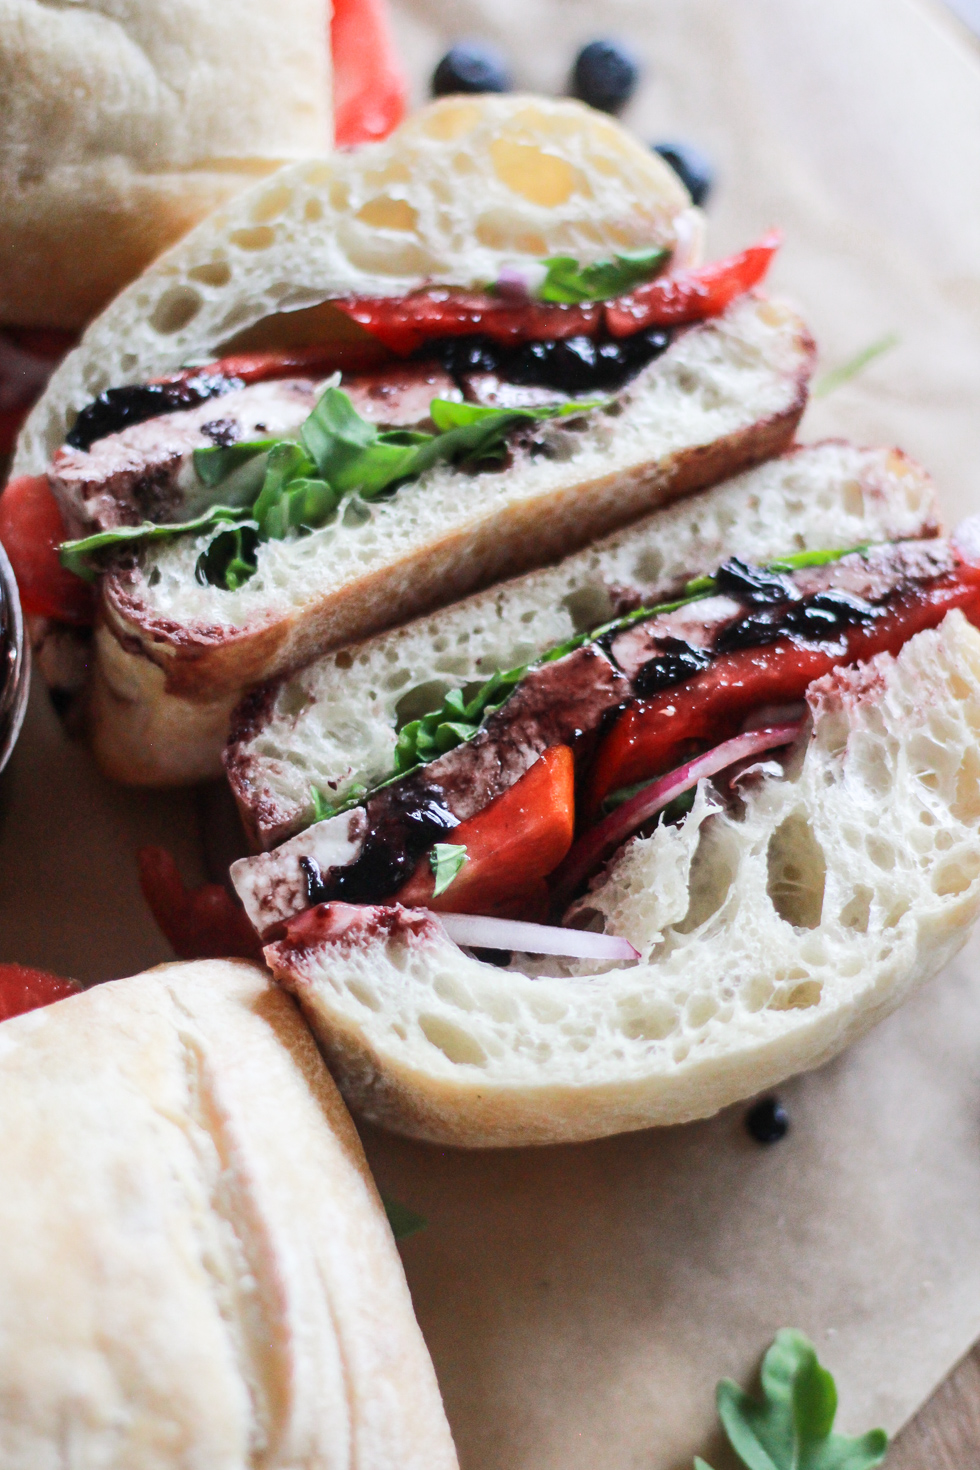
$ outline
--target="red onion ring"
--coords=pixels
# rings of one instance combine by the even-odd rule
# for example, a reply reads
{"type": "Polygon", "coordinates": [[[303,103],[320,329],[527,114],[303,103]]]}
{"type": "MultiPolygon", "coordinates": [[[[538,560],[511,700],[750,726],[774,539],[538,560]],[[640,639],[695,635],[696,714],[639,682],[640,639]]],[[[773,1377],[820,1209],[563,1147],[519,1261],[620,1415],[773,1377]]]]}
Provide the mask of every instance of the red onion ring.
{"type": "Polygon", "coordinates": [[[575,893],[588,876],[641,826],[678,796],[695,786],[701,779],[715,775],[740,760],[792,742],[800,732],[802,721],[748,731],[727,741],[651,783],[579,839],[549,879],[555,905],[563,906],[575,893]]]}
{"type": "Polygon", "coordinates": [[[433,915],[444,928],[449,938],[458,944],[474,947],[601,960],[634,960],[639,958],[638,951],[625,939],[593,932],[476,915],[441,913],[433,915]]]}

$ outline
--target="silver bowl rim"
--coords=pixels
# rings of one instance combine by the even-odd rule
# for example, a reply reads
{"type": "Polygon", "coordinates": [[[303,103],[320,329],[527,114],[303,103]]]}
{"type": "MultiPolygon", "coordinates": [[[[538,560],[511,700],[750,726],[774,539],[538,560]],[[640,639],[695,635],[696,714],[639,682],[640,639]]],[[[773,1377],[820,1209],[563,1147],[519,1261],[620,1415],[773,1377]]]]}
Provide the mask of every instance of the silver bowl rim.
{"type": "Polygon", "coordinates": [[[31,664],[29,644],[25,637],[24,621],[17,584],[10,562],[2,545],[0,545],[0,590],[12,615],[12,635],[14,658],[10,673],[18,687],[4,727],[0,732],[0,772],[6,766],[18,738],[25,716],[30,684],[31,664]]]}

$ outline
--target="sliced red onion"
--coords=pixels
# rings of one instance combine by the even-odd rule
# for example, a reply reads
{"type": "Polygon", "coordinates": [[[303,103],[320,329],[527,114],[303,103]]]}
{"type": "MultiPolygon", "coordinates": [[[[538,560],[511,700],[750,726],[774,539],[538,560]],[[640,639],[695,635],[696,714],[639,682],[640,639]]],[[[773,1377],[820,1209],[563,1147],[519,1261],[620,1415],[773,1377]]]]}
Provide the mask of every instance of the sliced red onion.
{"type": "Polygon", "coordinates": [[[435,916],[452,940],[458,944],[474,947],[600,960],[634,960],[639,958],[638,951],[625,939],[593,932],[476,915],[441,913],[435,916]]]}
{"type": "Polygon", "coordinates": [[[571,898],[587,877],[637,830],[676,798],[693,787],[703,778],[714,776],[740,760],[792,742],[800,732],[802,721],[748,731],[729,740],[653,782],[611,813],[576,843],[551,878],[553,900],[560,905],[571,898]]]}

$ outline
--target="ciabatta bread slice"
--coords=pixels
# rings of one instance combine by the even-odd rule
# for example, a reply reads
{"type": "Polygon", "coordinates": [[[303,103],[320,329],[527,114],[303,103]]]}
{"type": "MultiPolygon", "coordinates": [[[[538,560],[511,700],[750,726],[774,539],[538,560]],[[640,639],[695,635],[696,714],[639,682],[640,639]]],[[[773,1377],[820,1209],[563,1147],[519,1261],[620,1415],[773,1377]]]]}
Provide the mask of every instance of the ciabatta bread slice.
{"type": "Polygon", "coordinates": [[[434,914],[395,907],[364,909],[365,922],[338,939],[284,939],[265,950],[275,976],[298,997],[350,1104],[365,1117],[401,1132],[447,1145],[495,1146],[572,1141],[702,1117],[828,1059],[889,1012],[958,951],[980,907],[980,636],[957,610],[937,628],[913,637],[898,654],[841,670],[809,687],[809,721],[788,764],[742,780],[740,809],[722,806],[703,782],[689,816],[626,844],[580,903],[580,920],[630,939],[639,952],[638,962],[614,966],[513,956],[507,969],[481,962],[451,943],[434,914]]]}
{"type": "Polygon", "coordinates": [[[652,509],[780,452],[790,441],[804,406],[814,347],[800,319],[785,306],[753,296],[741,298],[721,317],[681,332],[666,352],[628,385],[609,407],[538,428],[513,445],[510,464],[475,474],[440,465],[386,500],[352,504],[334,523],[306,537],[260,544],[257,573],[235,592],[197,582],[194,568],[209,536],[189,536],[147,548],[135,564],[105,575],[92,715],[93,741],[102,766],[122,780],[156,783],[184,781],[216,774],[230,710],[244,689],[330,649],[456,598],[503,575],[542,564],[652,509]]]}
{"type": "Polygon", "coordinates": [[[237,712],[225,764],[247,829],[256,847],[271,847],[312,820],[314,787],[328,804],[343,799],[354,785],[370,786],[390,774],[398,727],[438,706],[448,689],[486,680],[494,671],[521,665],[583,630],[600,624],[625,606],[660,601],[689,579],[737,554],[762,561],[799,550],[929,536],[939,529],[933,487],[923,471],[899,451],[861,449],[841,442],[828,442],[786,454],[679,505],[663,510],[551,567],[491,589],[422,620],[320,658],[280,682],[254,693],[237,712]]]}
{"type": "Polygon", "coordinates": [[[72,1464],[109,1470],[272,1465],[328,1470],[351,1464],[363,1470],[455,1470],[457,1463],[432,1366],[416,1321],[394,1240],[351,1120],[296,1008],[257,966],[205,960],[114,982],[4,1023],[0,1045],[0,1172],[0,1310],[7,1328],[0,1339],[0,1463],[8,1470],[72,1464]]]}

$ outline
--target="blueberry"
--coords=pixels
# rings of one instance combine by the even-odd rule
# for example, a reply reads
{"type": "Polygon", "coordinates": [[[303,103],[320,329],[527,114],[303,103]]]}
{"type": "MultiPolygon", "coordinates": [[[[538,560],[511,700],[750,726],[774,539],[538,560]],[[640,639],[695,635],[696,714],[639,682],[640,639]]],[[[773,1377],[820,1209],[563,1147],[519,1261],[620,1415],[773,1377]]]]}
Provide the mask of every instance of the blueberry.
{"type": "Polygon", "coordinates": [[[652,145],[655,152],[659,154],[678,175],[687,188],[695,205],[702,205],[707,199],[713,186],[714,172],[711,163],[703,153],[689,144],[671,141],[652,145]]]}
{"type": "Polygon", "coordinates": [[[762,1144],[772,1144],[781,1140],[789,1130],[789,1116],[784,1106],[777,1097],[770,1096],[762,1099],[753,1106],[746,1115],[745,1122],[747,1130],[756,1141],[762,1144]]]}
{"type": "Polygon", "coordinates": [[[635,54],[621,42],[605,39],[590,42],[579,51],[574,64],[571,88],[573,95],[594,108],[611,113],[619,113],[631,98],[639,80],[640,66],[635,54]]]}
{"type": "Polygon", "coordinates": [[[439,61],[432,78],[432,92],[435,97],[461,93],[502,93],[512,90],[512,78],[508,64],[502,52],[490,45],[476,41],[464,41],[453,46],[439,61]]]}

